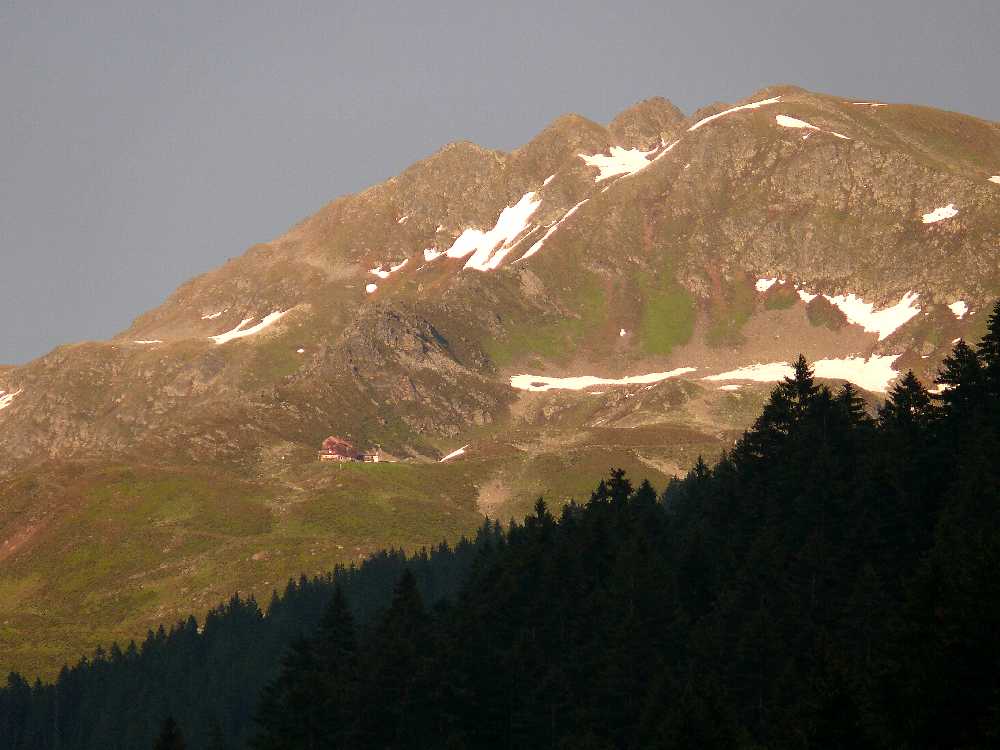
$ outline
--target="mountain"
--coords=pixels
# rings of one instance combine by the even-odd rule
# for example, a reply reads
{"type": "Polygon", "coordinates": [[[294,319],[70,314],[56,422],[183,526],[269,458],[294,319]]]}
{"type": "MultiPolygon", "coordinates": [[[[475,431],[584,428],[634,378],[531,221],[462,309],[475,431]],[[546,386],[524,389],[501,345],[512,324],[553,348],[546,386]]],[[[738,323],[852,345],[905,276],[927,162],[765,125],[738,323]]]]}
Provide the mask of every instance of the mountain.
{"type": "Polygon", "coordinates": [[[322,747],[351,748],[748,748],[752,747],[977,748],[996,746],[1000,604],[1000,503],[1000,302],[979,345],[956,344],[939,380],[952,386],[936,400],[909,374],[893,388],[873,419],[855,388],[819,386],[804,357],[773,391],[754,424],[714,467],[699,460],[684,479],[673,479],[661,494],[647,481],[636,487],[617,469],[583,503],[568,503],[554,516],[542,498],[521,524],[484,521],[475,538],[408,558],[398,553],[375,554],[358,566],[292,582],[265,607],[235,596],[199,621],[192,617],[150,633],[141,645],[109,645],[43,684],[12,673],[0,689],[0,745],[11,750],[96,750],[169,746],[162,736],[182,734],[186,748],[252,747],[258,750],[322,747]]]}
{"type": "Polygon", "coordinates": [[[686,117],[665,99],[647,99],[617,116],[608,128],[574,114],[558,118],[526,145],[507,154],[468,143],[451,144],[384,183],[336,200],[280,237],[190,281],[111,340],[64,346],[22,367],[0,370],[0,605],[2,666],[51,672],[65,658],[108,639],[134,637],[163,620],[210,607],[236,589],[264,594],[301,570],[318,571],[389,545],[424,546],[478,527],[482,515],[523,515],[540,492],[554,500],[583,497],[610,465],[657,483],[730,445],[758,411],[770,385],[800,351],[815,362],[818,377],[852,379],[877,399],[899,373],[911,368],[928,383],[956,337],[978,339],[1000,282],[1000,124],[917,106],[861,102],[778,85],[686,117]],[[391,463],[337,465],[317,462],[316,451],[330,434],[383,454],[391,463]]]}

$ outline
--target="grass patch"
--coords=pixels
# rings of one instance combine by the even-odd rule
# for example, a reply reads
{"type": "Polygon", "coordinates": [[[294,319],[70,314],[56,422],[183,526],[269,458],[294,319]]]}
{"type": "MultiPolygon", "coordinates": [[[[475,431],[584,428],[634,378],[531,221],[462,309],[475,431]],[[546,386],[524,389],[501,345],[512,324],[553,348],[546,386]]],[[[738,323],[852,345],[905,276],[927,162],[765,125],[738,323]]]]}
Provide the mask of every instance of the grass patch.
{"type": "Polygon", "coordinates": [[[798,302],[799,298],[794,288],[787,284],[783,285],[775,285],[767,294],[764,299],[764,308],[767,310],[780,310],[792,308],[798,302]]]}
{"type": "Polygon", "coordinates": [[[696,312],[696,306],[693,296],[675,280],[672,268],[668,265],[656,280],[642,275],[639,280],[644,302],[640,327],[640,340],[643,351],[649,354],[667,355],[677,346],[687,343],[693,334],[696,312]]]}
{"type": "Polygon", "coordinates": [[[250,385],[262,386],[282,380],[298,371],[303,361],[302,356],[296,352],[297,347],[293,339],[301,336],[297,331],[290,331],[282,335],[268,337],[255,343],[249,365],[244,370],[250,385]]]}
{"type": "Polygon", "coordinates": [[[591,274],[585,274],[575,288],[578,292],[577,296],[568,302],[575,315],[555,318],[529,319],[517,319],[508,326],[506,335],[484,341],[483,348],[497,366],[504,367],[532,355],[558,362],[564,362],[571,358],[590,331],[597,330],[602,326],[607,314],[607,302],[604,290],[598,279],[591,274]]]}
{"type": "Polygon", "coordinates": [[[816,327],[826,327],[832,330],[837,330],[843,327],[848,322],[846,317],[842,311],[828,301],[822,296],[818,296],[807,305],[806,310],[808,319],[811,324],[816,327]]]}

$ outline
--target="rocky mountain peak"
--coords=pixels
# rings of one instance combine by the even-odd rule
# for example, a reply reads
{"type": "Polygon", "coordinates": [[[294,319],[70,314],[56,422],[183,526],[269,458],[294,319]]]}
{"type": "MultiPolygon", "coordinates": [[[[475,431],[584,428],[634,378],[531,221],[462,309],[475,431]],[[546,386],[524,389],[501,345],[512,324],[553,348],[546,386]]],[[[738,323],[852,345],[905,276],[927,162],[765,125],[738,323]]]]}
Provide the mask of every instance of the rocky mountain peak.
{"type": "Polygon", "coordinates": [[[613,119],[608,128],[616,143],[627,148],[640,148],[647,149],[659,140],[670,142],[677,135],[685,118],[683,113],[670,101],[662,97],[652,97],[639,102],[624,110],[613,119]]]}

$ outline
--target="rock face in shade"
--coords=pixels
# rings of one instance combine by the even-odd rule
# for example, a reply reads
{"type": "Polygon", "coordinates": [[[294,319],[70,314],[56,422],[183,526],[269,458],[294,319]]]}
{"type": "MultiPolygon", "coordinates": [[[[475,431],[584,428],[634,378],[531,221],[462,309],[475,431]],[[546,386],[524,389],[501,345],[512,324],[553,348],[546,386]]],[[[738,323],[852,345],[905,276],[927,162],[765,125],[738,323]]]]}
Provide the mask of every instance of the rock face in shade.
{"type": "MultiPolygon", "coordinates": [[[[330,203],[280,237],[190,281],[111,340],[63,346],[22,367],[0,368],[0,527],[13,590],[33,591],[33,572],[77,538],[72,512],[122,496],[119,467],[146,467],[184,485],[203,475],[249,483],[267,510],[260,545],[275,553],[218,545],[218,558],[174,554],[169,540],[95,587],[105,594],[175,558],[183,588],[205,567],[233,571],[232,585],[256,586],[298,572],[302,544],[355,535],[320,548],[323,568],[386,544],[430,543],[475,525],[478,512],[519,513],[542,491],[563,499],[578,491],[568,478],[619,463],[659,481],[732,443],[788,360],[802,351],[831,380],[851,376],[877,396],[908,368],[928,382],[955,338],[977,339],[1000,286],[1000,125],[913,105],[858,106],[847,99],[779,85],[685,116],[664,98],[647,99],[620,113],[607,127],[575,114],[558,117],[526,145],[506,154],[466,142],[450,144],[387,181],[330,203]],[[316,451],[329,434],[409,463],[362,473],[316,474],[316,451]],[[334,498],[381,498],[378,513],[407,513],[423,487],[433,487],[411,520],[370,522],[375,508],[334,498]],[[255,559],[253,571],[240,569],[236,559],[255,559]]],[[[138,624],[194,607],[132,594],[138,624]]],[[[191,511],[179,498],[164,517],[137,515],[185,540],[191,511]]],[[[215,592],[205,590],[195,601],[213,605],[215,592]]]]}

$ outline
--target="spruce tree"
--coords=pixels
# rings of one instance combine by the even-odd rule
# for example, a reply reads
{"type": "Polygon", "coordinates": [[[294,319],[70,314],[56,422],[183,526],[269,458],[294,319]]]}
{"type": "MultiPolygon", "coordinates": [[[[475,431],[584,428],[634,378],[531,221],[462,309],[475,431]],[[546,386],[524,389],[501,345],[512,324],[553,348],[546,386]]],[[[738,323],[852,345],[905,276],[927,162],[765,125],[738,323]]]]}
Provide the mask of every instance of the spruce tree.
{"type": "Polygon", "coordinates": [[[326,746],[337,747],[350,745],[356,715],[355,696],[358,685],[357,660],[357,638],[354,620],[341,587],[338,585],[323,615],[313,645],[317,670],[316,701],[321,712],[322,729],[320,733],[326,746]]]}
{"type": "Polygon", "coordinates": [[[168,716],[162,723],[160,732],[156,740],[153,745],[153,750],[185,750],[186,746],[179,728],[172,716],[168,716]]]}
{"type": "Polygon", "coordinates": [[[1000,299],[995,304],[987,322],[987,330],[977,347],[977,352],[984,367],[987,368],[1000,366],[1000,299]]]}
{"type": "Polygon", "coordinates": [[[904,430],[926,425],[933,413],[932,402],[929,394],[911,370],[890,389],[886,402],[879,411],[878,422],[885,429],[904,430]]]}
{"type": "Polygon", "coordinates": [[[942,389],[938,397],[946,409],[957,417],[969,417],[983,401],[984,389],[982,364],[976,353],[965,341],[960,339],[955,345],[951,354],[943,360],[943,367],[935,381],[942,389]]]}
{"type": "Polygon", "coordinates": [[[852,426],[867,424],[870,420],[865,399],[861,396],[856,386],[849,381],[842,385],[835,398],[835,402],[843,411],[852,426]]]}
{"type": "Polygon", "coordinates": [[[792,406],[793,417],[799,418],[804,414],[819,391],[819,387],[815,383],[814,372],[803,355],[801,353],[792,365],[793,375],[784,379],[781,386],[786,393],[792,406]]]}
{"type": "Polygon", "coordinates": [[[983,371],[983,376],[986,393],[993,409],[997,409],[1000,404],[1000,301],[996,302],[987,323],[987,331],[977,347],[977,352],[983,371]]]}

